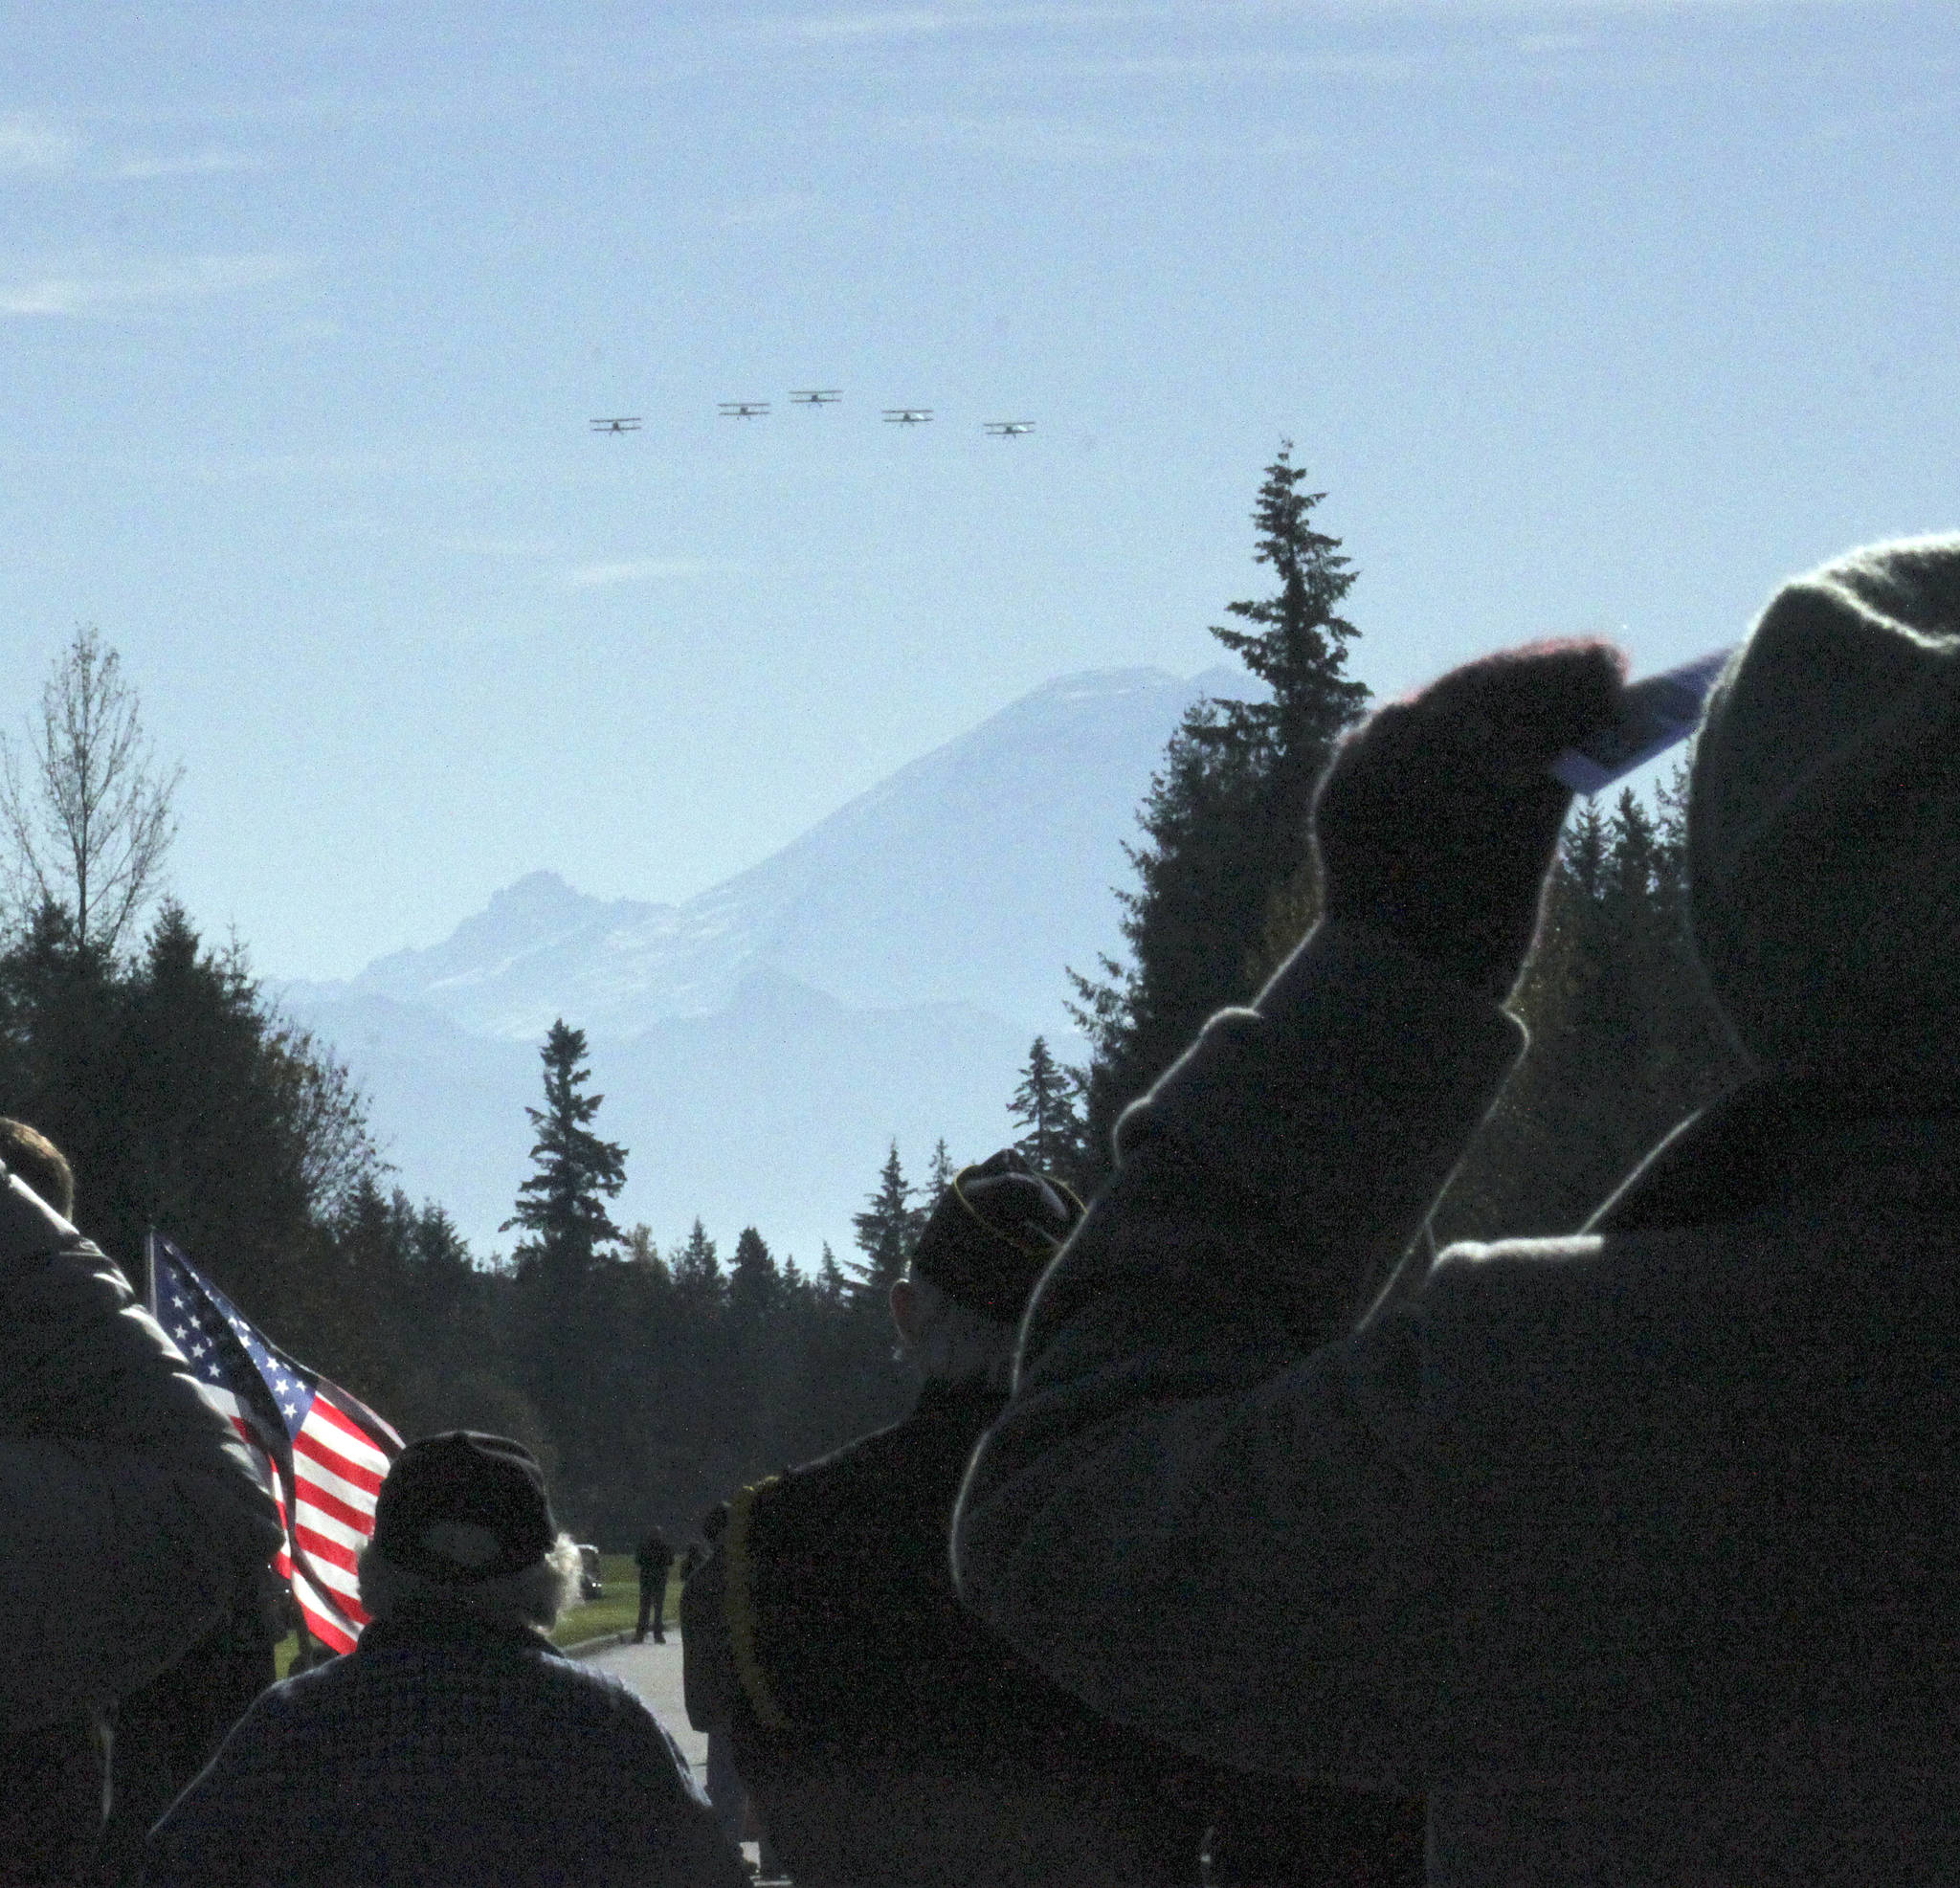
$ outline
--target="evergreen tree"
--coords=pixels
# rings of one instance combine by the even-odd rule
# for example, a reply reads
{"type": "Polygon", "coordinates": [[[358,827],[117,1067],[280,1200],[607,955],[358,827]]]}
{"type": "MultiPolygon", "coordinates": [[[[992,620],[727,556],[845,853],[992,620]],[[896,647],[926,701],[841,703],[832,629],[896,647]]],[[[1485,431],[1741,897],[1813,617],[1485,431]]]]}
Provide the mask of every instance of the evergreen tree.
{"type": "Polygon", "coordinates": [[[849,1280],[837,1262],[830,1243],[826,1240],[822,1244],[820,1259],[814,1281],[814,1288],[819,1304],[829,1307],[839,1307],[848,1297],[849,1280]]]}
{"type": "Polygon", "coordinates": [[[1340,733],[1365,711],[1369,690],[1346,675],[1348,649],[1357,630],[1337,611],[1356,577],[1335,539],[1314,528],[1311,515],[1325,494],[1303,491],[1305,469],[1292,463],[1289,441],[1266,469],[1253,515],[1257,562],[1270,566],[1280,584],[1276,594],[1227,606],[1242,626],[1211,631],[1271,692],[1265,701],[1201,701],[1189,712],[1172,739],[1139,816],[1145,843],[1126,849],[1139,882],[1119,896],[1128,963],[1103,957],[1097,978],[1071,973],[1078,996],[1073,1011],[1090,1039],[1093,1056],[1085,1076],[1084,1183],[1092,1184],[1108,1160],[1109,1134],[1122,1108],[1153,1081],[1214,1009],[1249,997],[1267,961],[1276,902],[1310,911],[1315,901],[1306,823],[1312,789],[1340,733]]]}
{"type": "Polygon", "coordinates": [[[1077,1103],[1078,1084],[1074,1073],[1054,1061],[1043,1035],[1035,1036],[1018,1085],[1009,1104],[1009,1112],[1025,1130],[1012,1144],[1036,1169],[1069,1179],[1079,1170],[1082,1157],[1082,1124],[1077,1103]]]}
{"type": "Polygon", "coordinates": [[[958,1169],[950,1155],[946,1139],[942,1136],[936,1141],[927,1170],[921,1222],[937,1207],[953,1181],[958,1169]]]}
{"type": "Polygon", "coordinates": [[[686,1240],[673,1250],[668,1262],[676,1291],[697,1313],[718,1312],[724,1300],[726,1286],[715,1241],[706,1234],[702,1220],[697,1215],[686,1240]]]}
{"type": "Polygon", "coordinates": [[[531,1152],[535,1171],[521,1186],[513,1216],[503,1225],[525,1233],[515,1253],[518,1363],[522,1381],[561,1451],[568,1512],[590,1511],[604,1469],[603,1451],[608,1413],[590,1392],[593,1356],[607,1343],[608,1288],[592,1284],[600,1254],[622,1237],[604,1205],[624,1186],[626,1148],[599,1138],[590,1128],[604,1098],[582,1092],[589,1078],[585,1034],[555,1020],[543,1046],[545,1106],[526,1110],[536,1136],[531,1152]]]}
{"type": "Polygon", "coordinates": [[[749,1225],[738,1236],[729,1277],[728,1291],[730,1310],[741,1323],[757,1324],[778,1306],[783,1291],[783,1277],[765,1240],[755,1227],[749,1225]]]}
{"type": "Polygon", "coordinates": [[[1624,789],[1611,814],[1583,802],[1567,828],[1551,878],[1545,925],[1512,1004],[1531,1033],[1528,1054],[1474,1143],[1436,1218],[1438,1238],[1569,1233],[1584,1223],[1637,1161],[1673,1125],[1741,1078],[1747,1070],[1702,980],[1686,932],[1684,788],[1679,771],[1651,809],[1624,789]]]}
{"type": "Polygon", "coordinates": [[[868,1196],[866,1209],[854,1215],[855,1241],[863,1256],[854,1287],[854,1297],[874,1302],[881,1317],[884,1296],[902,1274],[920,1226],[922,1216],[909,1205],[915,1189],[905,1179],[895,1139],[880,1170],[879,1187],[868,1196]]]}
{"type": "Polygon", "coordinates": [[[603,1202],[617,1195],[624,1185],[626,1147],[601,1140],[590,1128],[604,1097],[580,1093],[590,1077],[586,1035],[560,1018],[553,1022],[542,1050],[546,1106],[525,1110],[537,1137],[530,1153],[536,1169],[521,1186],[515,1211],[501,1230],[522,1229],[528,1236],[519,1247],[520,1258],[530,1253],[548,1267],[583,1271],[602,1248],[622,1238],[603,1202]]]}

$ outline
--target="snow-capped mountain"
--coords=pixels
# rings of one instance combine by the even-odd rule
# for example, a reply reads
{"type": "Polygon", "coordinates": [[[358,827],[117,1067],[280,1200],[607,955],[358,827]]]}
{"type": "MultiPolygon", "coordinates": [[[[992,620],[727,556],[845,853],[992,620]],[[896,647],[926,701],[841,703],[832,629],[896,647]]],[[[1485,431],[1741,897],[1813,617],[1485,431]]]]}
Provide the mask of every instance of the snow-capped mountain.
{"type": "Polygon", "coordinates": [[[542,870],[515,882],[436,946],[382,957],[347,983],[287,986],[284,1006],[340,1052],[371,1097],[374,1124],[410,1192],[442,1200],[479,1248],[489,1249],[525,1170],[530,1135],[523,1110],[538,1097],[537,1041],[559,1015],[589,1033],[605,1133],[629,1145],[629,1183],[614,1216],[646,1220],[668,1242],[699,1212],[724,1240],[754,1222],[775,1247],[813,1260],[825,1237],[840,1250],[892,1137],[915,1172],[942,1135],[957,1159],[979,1158],[1010,1134],[1005,1103],[1036,1031],[1069,1056],[1065,966],[1088,968],[1119,941],[1112,887],[1130,878],[1123,846],[1169,733],[1200,695],[1248,695],[1254,684],[1220,668],[1185,681],[1156,670],[1098,671],[1055,680],[896,772],[761,863],[679,906],[591,899],[542,870]]]}

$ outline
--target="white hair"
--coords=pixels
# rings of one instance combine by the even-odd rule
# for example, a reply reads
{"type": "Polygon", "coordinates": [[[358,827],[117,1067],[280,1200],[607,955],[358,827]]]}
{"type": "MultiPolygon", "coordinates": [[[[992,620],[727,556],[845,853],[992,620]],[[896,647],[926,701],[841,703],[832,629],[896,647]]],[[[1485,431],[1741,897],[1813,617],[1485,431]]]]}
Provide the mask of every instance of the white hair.
{"type": "Polygon", "coordinates": [[[376,1620],[409,1612],[438,1610],[461,1611],[493,1626],[534,1628],[547,1633],[578,1594],[581,1561],[577,1546],[568,1534],[561,1533],[540,1560],[510,1574],[473,1583],[442,1583],[402,1566],[378,1549],[371,1540],[360,1556],[359,1582],[361,1602],[376,1620]]]}
{"type": "Polygon", "coordinates": [[[1012,1368],[1016,1326],[991,1319],[957,1300],[932,1281],[908,1268],[905,1276],[913,1293],[913,1333],[909,1339],[901,1331],[896,1353],[928,1377],[952,1383],[981,1376],[996,1388],[1006,1388],[1012,1368]]]}

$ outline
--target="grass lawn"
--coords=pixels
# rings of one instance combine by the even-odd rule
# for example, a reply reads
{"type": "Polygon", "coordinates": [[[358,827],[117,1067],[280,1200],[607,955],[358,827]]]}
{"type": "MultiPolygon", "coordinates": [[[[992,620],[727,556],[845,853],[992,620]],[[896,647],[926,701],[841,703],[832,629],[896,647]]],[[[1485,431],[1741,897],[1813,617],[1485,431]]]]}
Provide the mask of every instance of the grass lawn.
{"type": "MultiPolygon", "coordinates": [[[[562,1645],[621,1630],[631,1631],[636,1622],[638,1602],[638,1574],[632,1555],[601,1555],[601,1575],[604,1591],[600,1599],[574,1607],[567,1612],[552,1635],[554,1642],[562,1645]]],[[[665,1611],[666,1622],[673,1624],[678,1610],[679,1584],[678,1572],[670,1572],[665,1611]]]]}
{"type": "MultiPolygon", "coordinates": [[[[601,1560],[602,1597],[592,1602],[575,1605],[568,1610],[552,1635],[554,1642],[562,1645],[621,1630],[632,1631],[637,1618],[638,1583],[636,1566],[631,1555],[602,1555],[601,1560]]],[[[680,1585],[677,1565],[668,1584],[665,1617],[670,1627],[677,1621],[680,1585]]],[[[278,1676],[286,1677],[297,1649],[297,1636],[290,1635],[278,1645],[276,1655],[278,1676]]]]}

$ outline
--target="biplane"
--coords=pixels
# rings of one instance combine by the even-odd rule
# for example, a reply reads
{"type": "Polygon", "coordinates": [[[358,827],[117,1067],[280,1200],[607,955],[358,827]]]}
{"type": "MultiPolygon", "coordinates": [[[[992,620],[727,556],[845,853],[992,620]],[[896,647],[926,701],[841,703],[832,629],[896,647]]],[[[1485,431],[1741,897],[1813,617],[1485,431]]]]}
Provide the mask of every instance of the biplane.
{"type": "Polygon", "coordinates": [[[593,433],[617,434],[640,430],[643,422],[639,416],[614,416],[589,420],[590,428],[593,433]]]}
{"type": "Polygon", "coordinates": [[[720,416],[744,419],[767,416],[770,406],[769,401],[738,401],[719,403],[720,416]]]}
{"type": "Polygon", "coordinates": [[[882,416],[885,423],[909,426],[929,422],[933,417],[933,410],[917,408],[883,409],[882,416]]]}
{"type": "Polygon", "coordinates": [[[985,430],[988,434],[998,437],[1015,437],[1031,433],[1035,430],[1036,422],[1024,420],[1009,420],[985,423],[985,430]]]}
{"type": "Polygon", "coordinates": [[[793,404],[813,407],[837,403],[841,398],[841,391],[837,389],[793,389],[790,396],[793,404]]]}

